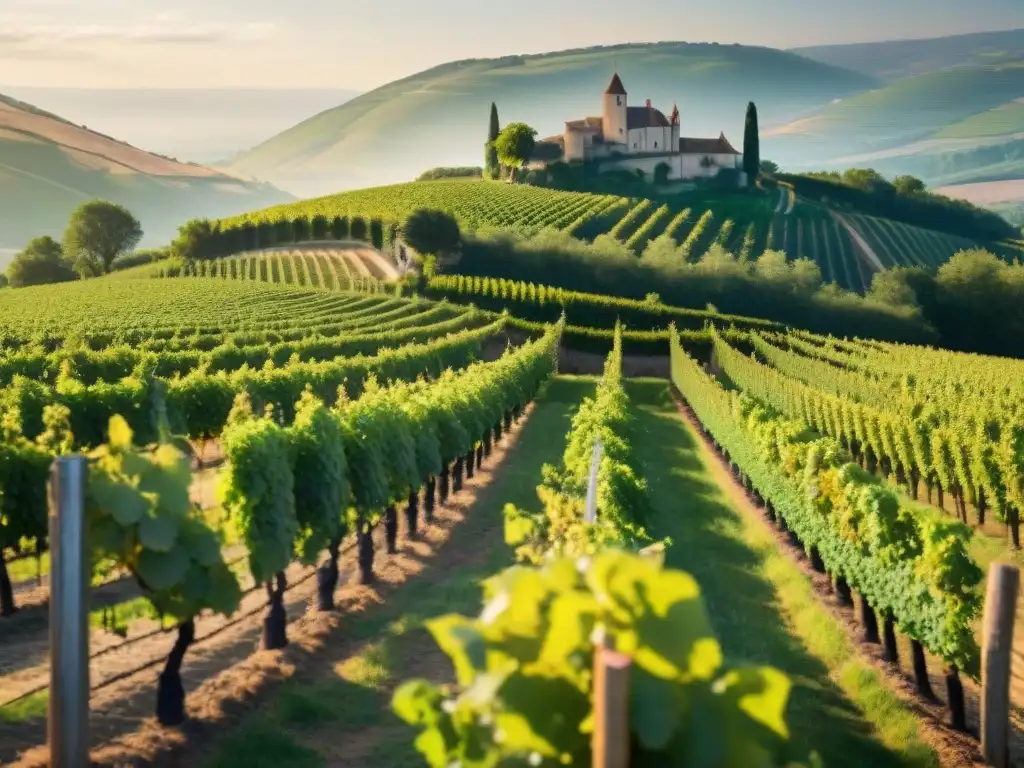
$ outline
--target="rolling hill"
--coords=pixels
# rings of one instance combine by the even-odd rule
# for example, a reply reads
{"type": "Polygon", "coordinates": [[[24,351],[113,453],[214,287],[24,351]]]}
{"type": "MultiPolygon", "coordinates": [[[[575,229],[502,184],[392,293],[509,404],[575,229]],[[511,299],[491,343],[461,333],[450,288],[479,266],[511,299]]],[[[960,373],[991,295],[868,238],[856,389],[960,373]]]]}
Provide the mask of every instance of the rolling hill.
{"type": "Polygon", "coordinates": [[[816,46],[791,49],[795,53],[820,62],[888,80],[950,68],[968,65],[986,65],[1024,57],[1024,29],[975,33],[926,39],[897,40],[869,43],[816,46]]]}
{"type": "Polygon", "coordinates": [[[289,200],[291,196],[270,185],[249,180],[237,174],[186,163],[150,153],[72,123],[56,115],[8,97],[0,96],[0,200],[0,248],[18,248],[32,237],[44,234],[60,236],[72,209],[84,201],[98,197],[126,205],[141,221],[145,234],[143,246],[166,243],[183,221],[194,216],[224,216],[261,206],[289,200]]]}
{"type": "Polygon", "coordinates": [[[876,89],[839,100],[798,120],[762,131],[766,154],[788,167],[809,167],[826,159],[833,164],[859,165],[913,154],[961,151],[1011,139],[1020,127],[1021,114],[1016,101],[1024,95],[1024,62],[1023,58],[998,65],[957,67],[901,78],[876,89]]]}
{"type": "Polygon", "coordinates": [[[599,111],[601,96],[613,71],[619,71],[635,105],[648,98],[665,109],[679,103],[684,136],[716,136],[722,131],[739,142],[747,101],[756,100],[763,125],[790,120],[834,99],[844,98],[878,86],[875,79],[778,50],[738,45],[659,43],[592,48],[535,55],[452,62],[390,83],[304,121],[236,158],[230,169],[271,182],[298,194],[316,194],[409,179],[430,166],[479,164],[491,100],[497,103],[502,123],[525,120],[545,136],[562,131],[565,121],[599,111]]]}
{"type": "Polygon", "coordinates": [[[768,248],[785,252],[790,260],[805,257],[817,263],[824,281],[863,294],[875,273],[895,266],[937,268],[960,250],[983,246],[1011,260],[1021,255],[1013,245],[984,243],[883,218],[827,207],[785,191],[761,195],[697,191],[659,200],[562,191],[525,185],[469,181],[423,181],[350,191],[254,211],[220,221],[225,230],[249,229],[276,222],[315,219],[352,222],[357,218],[396,223],[421,206],[444,210],[456,217],[464,230],[514,229],[524,236],[554,228],[585,241],[611,237],[624,247],[613,250],[642,258],[647,246],[664,234],[672,238],[679,249],[672,258],[695,263],[715,243],[744,259],[755,259],[768,248]]]}

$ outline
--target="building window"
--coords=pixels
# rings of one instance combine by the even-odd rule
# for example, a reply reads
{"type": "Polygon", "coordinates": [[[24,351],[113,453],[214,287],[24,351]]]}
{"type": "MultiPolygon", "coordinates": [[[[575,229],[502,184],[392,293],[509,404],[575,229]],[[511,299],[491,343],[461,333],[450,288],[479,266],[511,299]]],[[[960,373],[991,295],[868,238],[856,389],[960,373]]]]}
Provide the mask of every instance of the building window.
{"type": "Polygon", "coordinates": [[[619,131],[620,135],[623,134],[623,130],[620,126],[619,131]]]}
{"type": "Polygon", "coordinates": [[[633,148],[636,149],[637,147],[637,143],[634,142],[633,144],[633,148]]]}
{"type": "Polygon", "coordinates": [[[655,140],[654,145],[655,150],[658,146],[658,144],[655,140]]]}
{"type": "Polygon", "coordinates": [[[617,106],[621,106],[621,96],[617,96],[616,98],[616,102],[617,106]]]}

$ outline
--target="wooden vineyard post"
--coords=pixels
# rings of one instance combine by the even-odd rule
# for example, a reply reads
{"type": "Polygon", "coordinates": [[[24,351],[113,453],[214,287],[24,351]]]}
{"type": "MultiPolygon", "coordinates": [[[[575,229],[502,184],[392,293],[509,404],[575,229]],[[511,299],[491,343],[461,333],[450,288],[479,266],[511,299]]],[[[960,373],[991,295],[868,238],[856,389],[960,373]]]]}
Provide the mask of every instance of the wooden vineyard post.
{"type": "Polygon", "coordinates": [[[1014,623],[1019,584],[1019,569],[1005,564],[993,564],[989,571],[984,611],[984,629],[982,655],[982,692],[981,713],[982,753],[987,764],[996,768],[1005,768],[1009,765],[1008,745],[1009,723],[1009,692],[1014,623]]]}
{"type": "Polygon", "coordinates": [[[629,683],[631,658],[599,644],[595,649],[594,660],[594,696],[595,722],[592,740],[592,768],[628,768],[629,762],[630,733],[628,713],[629,701],[629,683]]]}

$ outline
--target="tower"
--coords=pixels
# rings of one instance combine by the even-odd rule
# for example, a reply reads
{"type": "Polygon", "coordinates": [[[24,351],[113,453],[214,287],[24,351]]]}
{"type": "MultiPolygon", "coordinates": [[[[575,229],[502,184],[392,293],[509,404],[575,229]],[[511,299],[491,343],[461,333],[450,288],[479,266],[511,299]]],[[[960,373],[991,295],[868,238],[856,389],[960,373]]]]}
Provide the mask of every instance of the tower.
{"type": "Polygon", "coordinates": [[[627,104],[627,94],[622,82],[616,72],[604,94],[604,103],[602,120],[603,138],[606,143],[617,143],[624,144],[628,141],[627,104]]]}
{"type": "Polygon", "coordinates": [[[680,118],[678,106],[674,105],[670,120],[671,140],[669,147],[672,152],[680,152],[680,118]]]}

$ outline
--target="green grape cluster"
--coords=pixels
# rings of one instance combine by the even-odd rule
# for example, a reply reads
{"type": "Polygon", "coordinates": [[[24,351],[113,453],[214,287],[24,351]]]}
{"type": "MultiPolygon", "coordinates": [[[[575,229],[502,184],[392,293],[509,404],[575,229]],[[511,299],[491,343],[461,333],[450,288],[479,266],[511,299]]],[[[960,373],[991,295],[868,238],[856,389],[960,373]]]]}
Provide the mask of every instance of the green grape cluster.
{"type": "MultiPolygon", "coordinates": [[[[977,588],[983,574],[967,552],[972,531],[957,521],[936,520],[902,503],[898,493],[868,471],[851,462],[851,455],[825,430],[818,431],[817,424],[828,419],[821,413],[814,415],[813,398],[802,401],[812,419],[789,418],[759,398],[760,389],[741,393],[726,389],[685,352],[676,337],[672,337],[672,380],[704,425],[806,548],[816,550],[829,573],[857,589],[874,609],[892,617],[900,629],[942,659],[972,674],[976,673],[979,651],[972,626],[982,605],[977,588]]],[[[732,352],[723,344],[716,345],[716,361],[727,360],[732,352]]],[[[861,435],[869,440],[869,430],[861,435]]]]}
{"type": "Polygon", "coordinates": [[[110,418],[108,442],[90,453],[86,503],[91,551],[95,568],[125,567],[133,574],[158,613],[181,622],[190,619],[206,608],[229,616],[238,606],[241,592],[235,576],[225,563],[217,535],[209,529],[189,497],[191,474],[188,461],[178,449],[166,444],[157,446],[152,452],[143,452],[132,445],[133,433],[124,419],[118,416],[110,418]]]}

